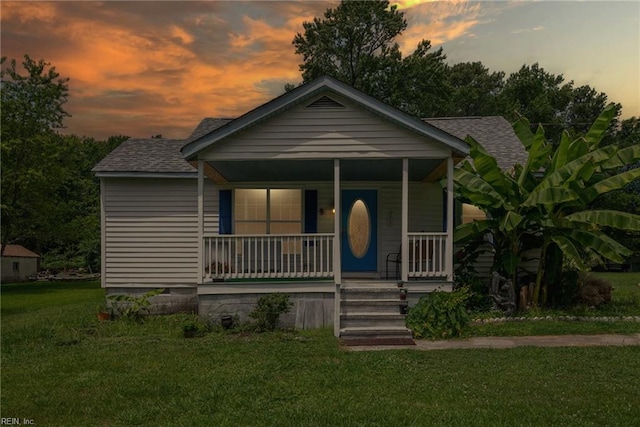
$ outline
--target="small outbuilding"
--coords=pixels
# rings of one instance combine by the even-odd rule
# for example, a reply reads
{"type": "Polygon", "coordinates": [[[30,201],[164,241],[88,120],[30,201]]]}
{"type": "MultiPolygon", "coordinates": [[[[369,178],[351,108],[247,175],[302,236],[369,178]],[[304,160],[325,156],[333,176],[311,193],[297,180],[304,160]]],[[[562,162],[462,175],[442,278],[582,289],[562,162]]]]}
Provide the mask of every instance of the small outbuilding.
{"type": "Polygon", "coordinates": [[[38,271],[39,260],[40,256],[21,245],[6,245],[1,258],[1,279],[2,283],[25,281],[31,276],[35,275],[38,271]]]}

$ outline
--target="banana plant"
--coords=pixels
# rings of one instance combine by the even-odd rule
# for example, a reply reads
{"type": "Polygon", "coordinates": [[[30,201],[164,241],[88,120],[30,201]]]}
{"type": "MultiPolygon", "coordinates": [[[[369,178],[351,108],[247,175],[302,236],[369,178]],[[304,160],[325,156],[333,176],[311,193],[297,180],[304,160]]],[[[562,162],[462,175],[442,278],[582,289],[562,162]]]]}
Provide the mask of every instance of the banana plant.
{"type": "Polygon", "coordinates": [[[546,253],[554,244],[568,261],[580,269],[589,269],[589,260],[621,262],[632,252],[611,238],[602,230],[607,227],[636,231],[640,230],[640,216],[610,209],[590,210],[588,205],[600,195],[618,189],[640,178],[640,169],[623,170],[622,166],[638,161],[640,157],[640,144],[620,149],[616,146],[599,147],[615,111],[611,104],[601,114],[584,136],[573,138],[565,131],[558,145],[554,146],[546,141],[543,127],[539,126],[535,133],[531,132],[529,122],[522,116],[512,127],[528,153],[526,165],[516,165],[509,171],[501,170],[492,156],[477,142],[469,137],[471,163],[467,163],[455,171],[454,180],[456,191],[462,200],[473,204],[485,211],[487,219],[459,226],[456,230],[456,242],[465,243],[491,233],[495,252],[494,268],[512,279],[514,285],[517,280],[516,270],[525,250],[540,249],[533,303],[546,302],[548,286],[543,286],[546,253]],[[532,241],[541,242],[537,248],[530,247],[532,241]]]}

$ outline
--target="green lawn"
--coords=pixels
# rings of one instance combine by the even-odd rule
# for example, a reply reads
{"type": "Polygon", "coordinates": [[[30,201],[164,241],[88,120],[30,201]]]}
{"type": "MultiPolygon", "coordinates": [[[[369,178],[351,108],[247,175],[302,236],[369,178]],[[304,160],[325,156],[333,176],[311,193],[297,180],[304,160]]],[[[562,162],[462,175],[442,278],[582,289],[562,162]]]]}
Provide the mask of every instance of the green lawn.
{"type": "MultiPolygon", "coordinates": [[[[618,333],[623,334],[640,333],[640,322],[619,321],[609,322],[582,322],[553,320],[555,321],[532,321],[485,324],[472,324],[467,330],[464,336],[516,336],[539,335],[583,334],[599,334],[618,333]]],[[[594,273],[608,280],[613,284],[612,302],[605,306],[595,309],[587,307],[577,307],[563,310],[545,309],[531,310],[525,313],[518,313],[518,316],[523,316],[528,318],[552,316],[552,317],[563,316],[599,317],[640,316],[640,273],[594,273]]],[[[479,317],[483,318],[494,317],[501,317],[501,314],[482,313],[479,317]]]]}
{"type": "Polygon", "coordinates": [[[31,418],[39,425],[151,425],[155,426],[264,425],[577,425],[635,425],[640,417],[637,378],[640,371],[640,347],[579,348],[521,348],[501,350],[479,350],[348,352],[339,347],[329,330],[272,333],[256,335],[213,333],[197,339],[182,339],[181,326],[191,317],[182,315],[149,318],[144,325],[124,322],[98,322],[95,318],[96,308],[104,296],[97,283],[2,285],[2,384],[1,417],[31,418]]]}

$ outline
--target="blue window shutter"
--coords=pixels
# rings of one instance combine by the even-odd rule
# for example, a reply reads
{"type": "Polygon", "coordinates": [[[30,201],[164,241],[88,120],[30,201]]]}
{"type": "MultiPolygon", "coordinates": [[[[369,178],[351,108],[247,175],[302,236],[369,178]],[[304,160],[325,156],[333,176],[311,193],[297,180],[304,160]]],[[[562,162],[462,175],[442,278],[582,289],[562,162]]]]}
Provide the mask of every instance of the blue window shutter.
{"type": "Polygon", "coordinates": [[[445,232],[447,231],[447,194],[446,189],[443,189],[442,194],[443,196],[442,201],[443,199],[442,206],[442,231],[445,232]]]}
{"type": "Polygon", "coordinates": [[[317,227],[318,205],[317,201],[318,191],[316,190],[304,190],[304,210],[305,214],[304,223],[304,233],[317,233],[317,227]]]}
{"type": "Polygon", "coordinates": [[[219,235],[228,234],[232,234],[232,190],[219,190],[219,235]]]}

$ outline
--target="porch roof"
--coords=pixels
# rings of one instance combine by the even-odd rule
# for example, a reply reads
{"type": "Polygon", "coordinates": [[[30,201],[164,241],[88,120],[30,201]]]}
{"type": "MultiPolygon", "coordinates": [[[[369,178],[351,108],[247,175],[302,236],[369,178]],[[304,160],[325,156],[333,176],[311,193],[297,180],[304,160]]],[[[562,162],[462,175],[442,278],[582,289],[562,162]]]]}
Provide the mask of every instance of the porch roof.
{"type": "MultiPolygon", "coordinates": [[[[321,159],[323,160],[282,160],[260,161],[218,161],[210,162],[214,169],[229,182],[260,182],[264,181],[273,182],[310,182],[333,181],[333,160],[321,159]]],[[[402,177],[402,159],[341,159],[341,181],[400,181],[402,177]]],[[[442,160],[436,159],[409,159],[409,181],[421,181],[439,165],[442,160]]]]}

